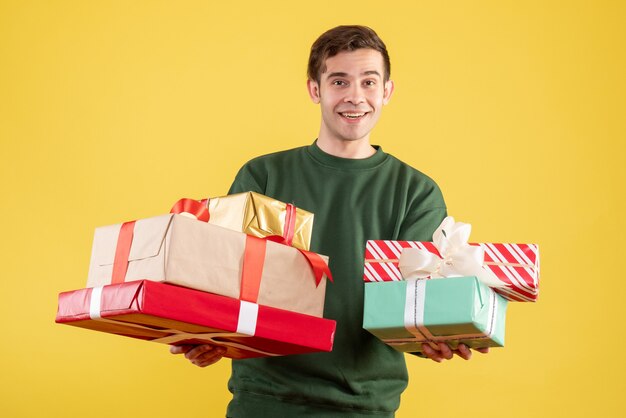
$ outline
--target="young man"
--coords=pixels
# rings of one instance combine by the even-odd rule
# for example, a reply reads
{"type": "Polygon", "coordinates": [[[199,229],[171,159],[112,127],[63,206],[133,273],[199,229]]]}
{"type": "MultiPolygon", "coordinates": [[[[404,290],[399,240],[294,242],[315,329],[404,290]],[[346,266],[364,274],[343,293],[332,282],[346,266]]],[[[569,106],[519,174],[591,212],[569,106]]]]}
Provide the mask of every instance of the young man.
{"type": "MultiPolygon", "coordinates": [[[[401,392],[406,388],[408,378],[403,354],[387,346],[362,328],[363,296],[363,258],[365,243],[368,239],[414,240],[430,241],[434,231],[446,215],[446,207],[439,188],[431,179],[370,143],[370,134],[394,91],[387,48],[372,29],[360,26],[340,26],[326,32],[313,44],[309,61],[307,88],[312,101],[320,105],[322,118],[319,136],[312,145],[259,157],[247,163],[238,173],[229,193],[235,193],[252,190],[293,204],[316,214],[310,250],[328,255],[335,282],[327,287],[325,317],[338,320],[334,348],[331,353],[323,353],[233,361],[229,389],[233,394],[227,417],[392,417],[399,406],[401,392]]],[[[193,364],[203,367],[218,361],[224,352],[220,347],[202,346],[171,347],[174,354],[184,354],[193,364]]],[[[426,356],[437,362],[452,358],[454,352],[442,343],[439,351],[424,346],[426,356]]],[[[469,349],[463,345],[456,353],[467,360],[471,355],[469,349]]]]}

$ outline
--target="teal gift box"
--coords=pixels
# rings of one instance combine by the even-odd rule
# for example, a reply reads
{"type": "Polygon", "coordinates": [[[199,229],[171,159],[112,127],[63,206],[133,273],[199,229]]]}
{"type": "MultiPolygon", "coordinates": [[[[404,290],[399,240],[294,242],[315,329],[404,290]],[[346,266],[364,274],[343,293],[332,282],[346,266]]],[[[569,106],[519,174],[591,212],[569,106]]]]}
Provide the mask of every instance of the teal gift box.
{"type": "Polygon", "coordinates": [[[422,352],[422,343],[433,345],[439,342],[445,342],[455,349],[461,342],[471,348],[500,347],[504,345],[506,307],[508,302],[474,277],[456,277],[439,279],[379,282],[365,283],[364,317],[363,327],[380,339],[397,350],[404,352],[422,352]]]}

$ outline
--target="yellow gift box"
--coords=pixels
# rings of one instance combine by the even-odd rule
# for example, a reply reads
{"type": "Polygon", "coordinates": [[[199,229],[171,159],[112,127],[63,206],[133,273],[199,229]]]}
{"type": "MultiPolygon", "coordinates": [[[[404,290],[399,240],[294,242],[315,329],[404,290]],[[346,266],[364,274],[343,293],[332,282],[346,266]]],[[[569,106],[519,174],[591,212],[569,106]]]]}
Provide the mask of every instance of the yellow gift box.
{"type": "Polygon", "coordinates": [[[242,232],[260,238],[275,236],[276,240],[300,249],[309,250],[312,231],[314,214],[292,205],[271,198],[255,192],[245,192],[226,196],[211,198],[206,202],[210,216],[209,223],[215,225],[242,232]]]}

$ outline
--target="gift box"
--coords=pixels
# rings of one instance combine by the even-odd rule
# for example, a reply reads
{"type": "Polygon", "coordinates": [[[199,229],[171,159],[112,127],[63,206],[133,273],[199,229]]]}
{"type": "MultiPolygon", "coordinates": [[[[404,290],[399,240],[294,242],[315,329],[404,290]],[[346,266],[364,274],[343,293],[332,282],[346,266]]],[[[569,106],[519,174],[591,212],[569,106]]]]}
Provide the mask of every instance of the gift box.
{"type": "Polygon", "coordinates": [[[437,342],[445,342],[454,350],[461,342],[471,348],[494,347],[504,346],[505,320],[507,301],[475,277],[461,277],[440,279],[380,282],[365,283],[364,315],[363,328],[400,352],[421,352],[423,342],[435,347],[437,342]]]}
{"type": "Polygon", "coordinates": [[[177,286],[144,280],[84,289],[60,293],[56,322],[84,328],[172,345],[208,343],[226,347],[226,356],[234,359],[268,356],[274,356],[332,350],[335,327],[335,321],[283,310],[177,286]]]}
{"type": "Polygon", "coordinates": [[[207,205],[210,216],[209,223],[245,233],[259,238],[270,237],[293,247],[309,250],[314,218],[313,214],[291,204],[285,203],[254,192],[247,192],[220,197],[211,198],[203,202],[207,205]]]}
{"type": "MultiPolygon", "coordinates": [[[[538,246],[533,244],[469,243],[470,246],[481,247],[484,251],[483,265],[493,273],[500,280],[500,286],[494,289],[509,301],[523,301],[532,302],[536,301],[538,294],[539,260],[538,246]]],[[[403,252],[407,249],[416,249],[423,250],[442,258],[436,246],[431,242],[404,241],[372,240],[366,242],[365,258],[364,281],[369,282],[392,281],[403,280],[399,263],[403,252]]]]}
{"type": "Polygon", "coordinates": [[[258,238],[176,214],[160,216],[98,228],[95,232],[87,286],[92,287],[144,279],[179,285],[263,305],[321,317],[323,312],[326,282],[324,276],[331,278],[326,257],[270,241],[258,238]]]}

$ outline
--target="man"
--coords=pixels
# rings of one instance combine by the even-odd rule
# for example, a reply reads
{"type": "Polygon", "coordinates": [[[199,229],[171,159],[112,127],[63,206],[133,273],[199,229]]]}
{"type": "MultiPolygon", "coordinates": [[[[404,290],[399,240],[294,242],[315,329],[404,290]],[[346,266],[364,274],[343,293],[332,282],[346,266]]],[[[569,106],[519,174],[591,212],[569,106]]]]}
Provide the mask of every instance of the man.
{"type": "MultiPolygon", "coordinates": [[[[307,86],[311,100],[321,107],[321,125],[318,138],[312,145],[259,157],[247,163],[238,173],[229,193],[256,191],[316,213],[311,246],[312,251],[328,255],[335,282],[327,287],[325,317],[338,320],[334,348],[331,353],[323,353],[233,361],[229,390],[234,394],[227,413],[229,417],[345,417],[392,417],[400,402],[400,395],[407,385],[408,378],[403,354],[387,346],[362,328],[363,296],[363,258],[365,242],[369,239],[417,240],[430,241],[434,231],[446,215],[446,208],[440,190],[430,178],[370,144],[370,134],[393,93],[394,85],[390,78],[390,63],[386,47],[373,30],[360,26],[340,26],[326,32],[313,44],[309,61],[307,86]]],[[[172,347],[172,353],[185,355],[193,364],[204,367],[221,359],[223,348],[206,345],[172,347]]],[[[424,355],[437,362],[452,358],[454,352],[442,343],[438,351],[424,345],[424,355]]],[[[455,353],[468,360],[472,352],[462,345],[455,353]]]]}

